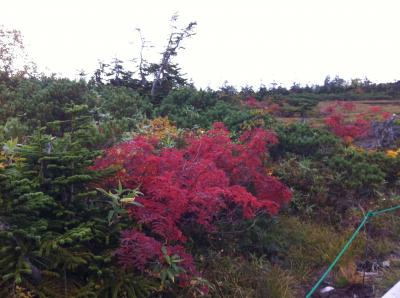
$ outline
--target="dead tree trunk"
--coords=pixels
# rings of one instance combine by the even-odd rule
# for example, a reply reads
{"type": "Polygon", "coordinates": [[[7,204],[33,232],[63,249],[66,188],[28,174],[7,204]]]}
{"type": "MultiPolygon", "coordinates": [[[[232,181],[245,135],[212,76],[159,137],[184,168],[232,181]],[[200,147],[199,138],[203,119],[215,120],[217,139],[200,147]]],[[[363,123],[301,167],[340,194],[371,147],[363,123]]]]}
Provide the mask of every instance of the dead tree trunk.
{"type": "MultiPolygon", "coordinates": [[[[187,37],[194,35],[193,30],[196,25],[196,22],[191,22],[186,28],[182,29],[177,32],[177,28],[174,24],[172,27],[173,32],[170,34],[168,42],[165,50],[162,54],[162,58],[159,66],[154,76],[154,79],[152,85],[151,91],[151,95],[154,99],[157,93],[157,89],[161,84],[165,70],[168,66],[170,62],[171,57],[176,55],[177,51],[180,47],[181,42],[187,37]]],[[[177,15],[174,15],[171,20],[172,23],[177,20],[177,15]]]]}

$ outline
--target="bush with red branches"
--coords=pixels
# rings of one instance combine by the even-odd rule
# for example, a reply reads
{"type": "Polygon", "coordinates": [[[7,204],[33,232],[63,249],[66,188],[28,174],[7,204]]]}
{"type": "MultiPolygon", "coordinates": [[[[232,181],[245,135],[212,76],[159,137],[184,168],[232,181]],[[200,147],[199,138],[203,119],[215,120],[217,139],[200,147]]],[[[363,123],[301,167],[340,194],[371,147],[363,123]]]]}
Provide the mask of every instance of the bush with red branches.
{"type": "Polygon", "coordinates": [[[390,116],[390,112],[382,111],[382,107],[376,106],[370,106],[367,113],[356,113],[356,105],[352,102],[336,101],[320,111],[326,115],[325,120],[326,125],[331,129],[333,133],[347,141],[349,141],[367,136],[370,132],[371,128],[371,124],[373,120],[387,120],[390,116]],[[346,120],[345,115],[352,111],[354,120],[346,120]]]}
{"type": "Polygon", "coordinates": [[[346,120],[345,115],[350,112],[354,112],[356,110],[356,106],[353,102],[336,101],[324,108],[321,112],[326,114],[325,121],[326,125],[330,128],[333,133],[347,141],[367,136],[370,131],[371,123],[366,114],[362,113],[356,114],[355,120],[346,120]]]}
{"type": "Polygon", "coordinates": [[[242,101],[245,105],[251,108],[258,108],[262,109],[266,107],[265,103],[257,100],[257,99],[251,96],[247,96],[244,101],[242,101]]]}
{"type": "Polygon", "coordinates": [[[128,206],[129,217],[141,227],[126,231],[121,236],[121,247],[116,251],[122,266],[133,267],[140,270],[149,270],[153,263],[163,263],[162,246],[171,254],[181,257],[180,266],[186,271],[178,277],[181,282],[196,274],[191,255],[185,252],[182,245],[191,237],[191,226],[201,227],[203,232],[217,232],[218,222],[222,220],[232,222],[253,218],[260,213],[276,214],[281,206],[291,199],[291,191],[276,178],[269,175],[264,165],[268,146],[277,143],[277,137],[274,132],[258,128],[245,132],[236,144],[230,139],[229,132],[222,123],[215,123],[212,130],[199,137],[187,136],[185,140],[186,146],[180,149],[172,148],[158,148],[156,139],[138,137],[128,142],[120,144],[108,150],[103,158],[97,159],[94,169],[102,169],[112,166],[119,168],[116,176],[104,181],[104,187],[115,185],[120,180],[124,186],[131,188],[139,187],[144,196],[136,199],[142,206],[128,206]]]}
{"type": "Polygon", "coordinates": [[[330,115],[325,118],[325,122],[330,129],[331,129],[333,133],[342,138],[346,140],[350,140],[360,138],[368,135],[371,125],[370,121],[365,118],[362,114],[357,116],[354,121],[345,121],[345,118],[343,114],[335,113],[330,115]]]}

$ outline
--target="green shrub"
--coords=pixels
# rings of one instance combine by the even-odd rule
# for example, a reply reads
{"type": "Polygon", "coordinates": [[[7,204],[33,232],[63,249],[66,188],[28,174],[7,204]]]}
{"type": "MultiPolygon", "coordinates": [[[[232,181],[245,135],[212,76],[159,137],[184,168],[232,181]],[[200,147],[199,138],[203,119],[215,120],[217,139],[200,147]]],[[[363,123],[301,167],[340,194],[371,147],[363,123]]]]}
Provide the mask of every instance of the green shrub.
{"type": "Polygon", "coordinates": [[[277,129],[279,143],[274,151],[275,155],[281,156],[287,153],[291,153],[303,156],[303,157],[320,158],[326,156],[330,156],[337,152],[341,149],[340,140],[335,136],[327,131],[310,127],[306,124],[297,123],[286,126],[282,126],[277,129]]]}
{"type": "Polygon", "coordinates": [[[370,163],[378,166],[380,170],[384,173],[385,177],[385,181],[387,182],[389,187],[396,187],[396,183],[400,180],[400,154],[396,157],[390,157],[384,152],[377,152],[371,151],[373,152],[366,152],[366,160],[370,163]]]}
{"type": "Polygon", "coordinates": [[[366,200],[376,196],[377,192],[381,190],[385,181],[385,173],[383,173],[377,164],[374,164],[369,161],[367,153],[357,151],[350,148],[348,148],[343,155],[336,155],[329,159],[326,164],[332,174],[332,178],[329,184],[330,191],[338,200],[347,201],[359,202],[361,200],[366,200]]]}
{"type": "Polygon", "coordinates": [[[329,192],[329,190],[326,185],[327,178],[321,174],[317,163],[309,159],[298,159],[293,157],[281,161],[275,170],[275,174],[287,185],[291,187],[293,191],[293,198],[291,202],[291,210],[303,215],[310,216],[314,215],[315,209],[320,210],[323,206],[327,204],[329,192]]]}
{"type": "Polygon", "coordinates": [[[325,222],[336,223],[340,221],[344,215],[345,211],[359,204],[369,205],[379,200],[378,194],[384,190],[385,182],[385,173],[381,171],[379,166],[369,161],[366,153],[361,152],[351,149],[347,149],[342,153],[335,154],[328,158],[319,160],[315,159],[303,159],[292,155],[281,161],[275,172],[280,179],[294,191],[294,198],[291,204],[292,210],[301,215],[311,216],[319,214],[317,221],[320,217],[325,222]]]}
{"type": "Polygon", "coordinates": [[[20,140],[27,136],[28,132],[28,127],[24,124],[22,124],[19,118],[11,117],[12,118],[8,118],[3,128],[3,137],[6,139],[13,139],[17,138],[20,140]]]}
{"type": "Polygon", "coordinates": [[[240,131],[246,124],[258,119],[263,119],[263,123],[270,126],[273,121],[269,115],[258,115],[252,112],[248,107],[242,106],[237,101],[227,98],[223,99],[217,94],[211,91],[197,90],[190,87],[185,87],[170,92],[162,101],[159,107],[155,111],[155,115],[163,117],[167,116],[171,120],[180,128],[193,128],[195,127],[210,128],[214,122],[223,122],[229,130],[235,133],[240,131]]]}
{"type": "Polygon", "coordinates": [[[90,149],[92,141],[84,106],[80,105],[68,109],[71,130],[67,132],[61,137],[54,137],[45,134],[40,130],[30,137],[28,144],[2,152],[0,172],[0,246],[0,297],[8,297],[15,291],[17,286],[30,291],[39,297],[147,297],[160,286],[155,279],[141,277],[139,272],[123,269],[115,260],[113,251],[118,247],[120,232],[128,226],[126,213],[118,213],[118,220],[109,221],[107,217],[118,209],[109,198],[99,195],[94,188],[95,181],[111,171],[102,172],[94,171],[89,168],[93,160],[100,152],[90,149]]]}
{"type": "Polygon", "coordinates": [[[216,104],[216,98],[209,92],[201,90],[199,91],[193,88],[185,87],[170,92],[162,101],[159,106],[155,111],[155,115],[163,117],[168,116],[169,119],[176,123],[178,127],[189,128],[193,128],[194,126],[198,126],[206,128],[210,126],[211,122],[209,119],[203,117],[201,115],[216,104]]]}
{"type": "Polygon", "coordinates": [[[98,95],[96,104],[97,112],[97,116],[104,120],[108,119],[119,120],[126,118],[138,121],[142,120],[145,117],[151,116],[153,107],[149,99],[143,97],[138,93],[126,87],[121,86],[117,87],[109,85],[101,86],[95,90],[98,95]]]}

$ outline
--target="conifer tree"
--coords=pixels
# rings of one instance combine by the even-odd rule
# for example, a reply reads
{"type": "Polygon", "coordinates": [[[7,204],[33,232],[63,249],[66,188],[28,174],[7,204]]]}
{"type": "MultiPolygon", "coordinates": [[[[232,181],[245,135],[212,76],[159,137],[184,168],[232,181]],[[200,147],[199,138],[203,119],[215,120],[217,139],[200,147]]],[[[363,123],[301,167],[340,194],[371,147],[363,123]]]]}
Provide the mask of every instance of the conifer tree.
{"type": "Polygon", "coordinates": [[[108,217],[111,211],[117,209],[106,196],[102,196],[94,188],[96,180],[107,172],[98,173],[89,169],[93,159],[99,152],[90,149],[94,138],[90,136],[91,119],[86,105],[71,105],[66,110],[67,120],[48,123],[54,129],[62,124],[64,128],[64,135],[56,137],[45,134],[46,128],[38,130],[31,138],[28,144],[19,148],[15,145],[12,152],[6,152],[3,156],[3,167],[0,172],[0,245],[0,297],[9,297],[15,290],[17,285],[36,294],[49,297],[70,297],[78,295],[101,295],[109,297],[119,292],[131,292],[140,297],[139,293],[147,293],[150,280],[145,282],[123,269],[114,262],[113,252],[118,246],[119,232],[128,226],[121,215],[118,220],[110,221],[108,217]],[[124,286],[115,288],[117,284],[122,282],[124,286]]]}

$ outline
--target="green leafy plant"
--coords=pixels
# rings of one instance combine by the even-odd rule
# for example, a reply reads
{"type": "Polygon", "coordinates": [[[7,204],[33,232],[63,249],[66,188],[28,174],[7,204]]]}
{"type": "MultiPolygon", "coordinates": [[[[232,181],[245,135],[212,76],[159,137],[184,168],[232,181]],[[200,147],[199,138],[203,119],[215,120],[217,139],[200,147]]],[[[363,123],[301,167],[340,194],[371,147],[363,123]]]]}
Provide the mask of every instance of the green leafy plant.
{"type": "Polygon", "coordinates": [[[111,200],[106,203],[110,204],[112,209],[109,212],[107,218],[110,226],[116,221],[122,216],[127,213],[126,207],[130,205],[143,207],[143,205],[135,201],[137,196],[143,195],[137,188],[132,190],[130,189],[123,189],[121,182],[119,180],[118,184],[118,188],[113,191],[115,192],[107,191],[101,188],[95,188],[100,192],[107,198],[111,200]]]}
{"type": "Polygon", "coordinates": [[[166,267],[162,267],[159,269],[161,282],[161,286],[164,287],[169,281],[173,283],[175,283],[176,279],[178,278],[180,274],[185,272],[184,268],[178,265],[183,261],[179,255],[169,255],[166,247],[164,245],[161,249],[162,251],[163,257],[167,266],[166,267]]]}

